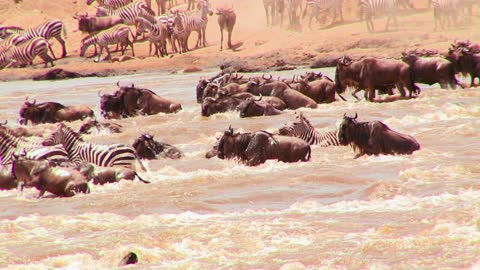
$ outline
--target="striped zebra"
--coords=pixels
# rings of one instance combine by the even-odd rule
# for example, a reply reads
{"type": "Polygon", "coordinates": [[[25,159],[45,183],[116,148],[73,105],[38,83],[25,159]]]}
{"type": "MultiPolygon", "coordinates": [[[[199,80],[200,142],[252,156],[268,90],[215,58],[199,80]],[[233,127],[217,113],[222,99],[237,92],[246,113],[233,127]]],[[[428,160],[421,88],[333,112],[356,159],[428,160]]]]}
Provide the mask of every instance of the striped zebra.
{"type": "Polygon", "coordinates": [[[205,39],[206,32],[206,28],[208,21],[208,15],[212,17],[213,13],[210,8],[208,1],[203,0],[199,0],[197,6],[197,10],[188,10],[183,12],[179,12],[178,16],[181,16],[182,20],[182,24],[187,32],[190,33],[195,30],[198,34],[197,42],[195,48],[198,48],[200,44],[203,44],[203,47],[206,47],[206,37],[205,39]]]}
{"type": "Polygon", "coordinates": [[[319,133],[301,113],[298,117],[299,121],[295,122],[288,126],[283,127],[278,130],[280,135],[288,136],[297,137],[305,141],[311,145],[320,145],[321,147],[336,146],[340,145],[337,134],[339,129],[335,130],[328,131],[322,134],[319,133]]]}
{"type": "Polygon", "coordinates": [[[86,1],[87,5],[91,5],[93,2],[97,1],[98,5],[104,7],[108,8],[117,9],[132,3],[132,0],[88,0],[86,1]]]}
{"type": "Polygon", "coordinates": [[[1,41],[0,42],[0,52],[2,52],[13,45],[14,46],[18,45],[26,41],[25,37],[16,33],[10,35],[1,41]]]}
{"type": "Polygon", "coordinates": [[[135,161],[138,161],[142,169],[146,169],[137,157],[135,150],[130,146],[119,144],[104,145],[85,142],[80,138],[79,134],[75,132],[70,128],[61,123],[60,122],[57,129],[42,143],[45,145],[51,145],[62,144],[69,156],[71,161],[75,163],[88,162],[98,166],[109,167],[124,167],[133,168],[135,161]]]}
{"type": "Polygon", "coordinates": [[[433,8],[434,26],[434,30],[437,31],[438,29],[438,25],[440,24],[441,29],[445,29],[445,21],[448,26],[456,25],[459,13],[460,5],[460,0],[432,0],[431,3],[433,8]]]}
{"type": "Polygon", "coordinates": [[[2,130],[0,133],[0,164],[4,165],[12,162],[14,155],[20,155],[25,153],[27,159],[42,160],[47,160],[57,162],[64,162],[69,160],[68,154],[62,147],[54,146],[43,146],[38,142],[29,142],[25,141],[8,131],[2,130]]]}
{"type": "Polygon", "coordinates": [[[374,29],[373,18],[374,17],[385,15],[387,16],[387,20],[385,30],[388,31],[392,19],[394,24],[396,27],[397,23],[396,14],[398,6],[411,6],[408,0],[359,0],[359,8],[360,18],[365,19],[368,31],[373,33],[374,29]]]}
{"type": "Polygon", "coordinates": [[[143,18],[138,18],[137,23],[137,31],[136,35],[138,36],[146,30],[150,31],[149,40],[150,41],[149,48],[149,56],[151,55],[152,43],[155,47],[155,55],[159,58],[159,51],[161,56],[168,56],[166,43],[167,39],[170,35],[167,24],[160,23],[154,24],[143,18]]]}
{"type": "MultiPolygon", "coordinates": [[[[22,35],[27,40],[31,39],[35,37],[41,37],[47,40],[47,41],[54,37],[61,45],[62,47],[62,59],[67,55],[66,48],[66,43],[62,36],[62,31],[65,38],[67,34],[65,26],[63,22],[59,20],[50,20],[45,22],[34,27],[30,28],[26,30],[21,30],[21,28],[7,30],[7,33],[16,33],[22,35]]],[[[51,47],[49,46],[50,51],[55,60],[56,58],[51,47]]]]}
{"type": "Polygon", "coordinates": [[[135,37],[133,33],[127,25],[120,24],[108,29],[102,31],[96,34],[93,34],[82,40],[80,51],[80,56],[83,57],[88,47],[94,44],[99,46],[99,51],[98,58],[97,62],[101,62],[101,57],[104,47],[107,53],[107,57],[110,58],[111,56],[109,48],[108,50],[108,45],[115,44],[119,44],[123,47],[122,51],[122,55],[123,55],[128,45],[130,45],[132,50],[132,55],[135,56],[134,51],[133,42],[128,38],[130,33],[135,40],[135,37]]]}
{"type": "Polygon", "coordinates": [[[340,16],[340,22],[344,21],[342,12],[343,0],[307,0],[307,1],[302,17],[304,18],[309,10],[310,14],[309,21],[309,27],[311,30],[311,22],[314,17],[318,23],[322,23],[319,18],[319,14],[324,14],[322,21],[324,22],[328,14],[332,14],[332,21],[330,25],[333,25],[336,21],[338,16],[340,16]]]}
{"type": "Polygon", "coordinates": [[[12,45],[5,50],[4,52],[0,53],[0,69],[2,68],[16,66],[23,66],[28,64],[32,64],[35,57],[38,56],[44,60],[45,64],[45,69],[50,62],[52,67],[54,66],[52,58],[48,54],[48,49],[50,46],[47,40],[41,37],[35,37],[17,46],[12,45]]]}
{"type": "Polygon", "coordinates": [[[190,34],[184,26],[182,18],[178,12],[177,14],[175,14],[173,31],[171,40],[172,44],[175,49],[173,50],[180,53],[184,53],[188,51],[189,51],[188,44],[188,38],[190,34]],[[178,52],[176,49],[175,43],[178,43],[178,52]]]}
{"type": "Polygon", "coordinates": [[[100,17],[103,16],[117,16],[122,19],[124,24],[131,25],[135,25],[138,18],[142,17],[148,20],[153,23],[156,22],[154,17],[155,13],[143,2],[134,2],[120,8],[116,9],[101,7],[97,7],[97,11],[96,16],[100,17]]]}
{"type": "Polygon", "coordinates": [[[25,30],[23,28],[16,26],[2,26],[4,25],[0,26],[0,38],[3,39],[4,39],[13,34],[20,34],[24,33],[25,30]]]}

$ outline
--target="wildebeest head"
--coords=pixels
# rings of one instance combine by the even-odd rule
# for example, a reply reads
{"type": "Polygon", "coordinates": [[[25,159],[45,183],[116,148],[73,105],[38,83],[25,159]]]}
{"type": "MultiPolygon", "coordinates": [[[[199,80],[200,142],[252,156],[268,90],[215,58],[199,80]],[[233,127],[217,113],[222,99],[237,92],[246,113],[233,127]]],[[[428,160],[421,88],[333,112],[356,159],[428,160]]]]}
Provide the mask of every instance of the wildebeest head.
{"type": "Polygon", "coordinates": [[[349,117],[344,114],[343,120],[340,125],[338,134],[338,138],[341,145],[347,145],[352,142],[353,138],[351,137],[353,136],[352,131],[357,122],[356,120],[358,116],[357,112],[354,117],[349,117]]]}
{"type": "Polygon", "coordinates": [[[102,94],[98,91],[98,95],[100,98],[100,104],[101,114],[104,118],[109,119],[117,119],[122,117],[124,113],[124,111],[122,103],[122,97],[121,93],[117,91],[114,95],[108,94],[102,94]]]}
{"type": "Polygon", "coordinates": [[[238,158],[242,160],[246,160],[246,150],[250,142],[252,135],[251,133],[244,133],[234,132],[233,128],[230,126],[224,133],[218,142],[218,150],[217,157],[221,159],[227,159],[238,158]]]}
{"type": "Polygon", "coordinates": [[[141,135],[136,139],[132,145],[136,152],[139,158],[146,159],[155,159],[156,157],[157,151],[161,153],[161,149],[157,149],[157,145],[153,138],[153,135],[147,133],[141,135]]]}
{"type": "Polygon", "coordinates": [[[343,83],[344,78],[346,75],[346,69],[351,65],[353,61],[350,57],[346,56],[342,56],[337,62],[336,70],[335,75],[335,83],[338,89],[338,93],[344,93],[347,87],[347,84],[343,83]]]}
{"type": "Polygon", "coordinates": [[[99,128],[100,126],[100,124],[97,119],[92,118],[88,118],[80,127],[78,133],[82,133],[87,134],[91,133],[91,129],[94,128],[99,128]]]}
{"type": "Polygon", "coordinates": [[[219,90],[220,86],[218,84],[214,83],[208,83],[206,87],[204,89],[202,97],[203,100],[208,97],[215,97],[215,96],[219,90]]]}
{"type": "Polygon", "coordinates": [[[263,115],[265,108],[265,107],[257,103],[261,101],[262,97],[261,95],[258,99],[254,99],[253,97],[248,98],[240,103],[237,108],[240,112],[240,117],[242,118],[255,116],[259,116],[263,115]]]}
{"type": "Polygon", "coordinates": [[[37,114],[38,117],[38,109],[37,111],[35,107],[36,101],[35,99],[31,104],[28,100],[28,97],[26,97],[26,98],[23,105],[21,107],[19,111],[20,120],[19,121],[20,124],[28,124],[28,121],[33,119],[37,114]]]}
{"type": "Polygon", "coordinates": [[[198,104],[201,104],[203,99],[203,94],[206,87],[210,81],[211,80],[205,79],[200,79],[196,87],[196,99],[198,104]]]}
{"type": "Polygon", "coordinates": [[[218,104],[217,99],[210,97],[208,97],[204,99],[201,106],[201,115],[203,116],[207,116],[207,117],[213,114],[217,113],[221,111],[218,104]]]}

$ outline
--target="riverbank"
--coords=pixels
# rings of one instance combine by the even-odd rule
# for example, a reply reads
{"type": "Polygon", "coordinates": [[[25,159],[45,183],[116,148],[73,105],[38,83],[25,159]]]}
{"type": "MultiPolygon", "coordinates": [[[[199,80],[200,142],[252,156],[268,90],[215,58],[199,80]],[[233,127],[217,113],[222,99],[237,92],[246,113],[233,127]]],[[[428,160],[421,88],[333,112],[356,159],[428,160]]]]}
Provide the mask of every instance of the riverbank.
{"type": "MultiPolygon", "coordinates": [[[[87,6],[84,1],[60,1],[56,3],[41,0],[36,4],[25,1],[12,7],[7,11],[13,15],[4,20],[3,25],[17,25],[25,27],[38,24],[40,16],[46,20],[56,18],[63,20],[67,28],[67,58],[55,61],[55,67],[82,74],[95,74],[101,76],[108,76],[128,74],[139,72],[154,72],[177,73],[187,71],[216,70],[222,65],[235,65],[239,71],[265,71],[287,69],[303,66],[308,66],[320,59],[334,59],[346,54],[355,57],[366,55],[385,57],[399,57],[402,51],[418,48],[436,49],[444,53],[453,40],[467,40],[476,41],[480,39],[476,26],[480,19],[474,16],[472,23],[461,27],[434,33],[432,11],[426,9],[420,4],[416,5],[417,10],[404,10],[398,17],[399,26],[394,31],[382,32],[387,18],[374,19],[377,32],[369,34],[364,22],[358,22],[354,7],[347,5],[344,9],[345,22],[328,28],[312,22],[312,31],[308,27],[308,22],[304,19],[302,32],[295,32],[286,29],[287,17],[282,27],[267,27],[263,7],[260,1],[248,0],[233,3],[238,17],[233,36],[233,43],[240,45],[235,51],[229,50],[220,51],[220,37],[216,15],[210,17],[207,29],[207,47],[193,50],[184,54],[170,54],[167,58],[148,57],[148,42],[135,43],[135,58],[122,62],[109,62],[95,63],[96,58],[87,58],[79,57],[80,40],[84,35],[76,30],[77,22],[71,16],[76,12],[85,12],[94,13],[94,7],[87,6]]],[[[0,71],[0,81],[29,79],[47,72],[50,68],[44,70],[42,61],[37,58],[35,66],[19,69],[6,69],[0,71]]],[[[230,0],[212,0],[212,8],[231,5],[230,0]]],[[[61,47],[56,40],[50,39],[56,55],[60,55],[61,47]]],[[[190,48],[194,47],[197,33],[193,33],[190,39],[190,48]]],[[[90,48],[86,55],[91,55],[94,49],[90,48]]],[[[114,53],[113,58],[119,58],[120,53],[114,53]]],[[[131,55],[131,51],[127,51],[126,55],[131,55]]]]}

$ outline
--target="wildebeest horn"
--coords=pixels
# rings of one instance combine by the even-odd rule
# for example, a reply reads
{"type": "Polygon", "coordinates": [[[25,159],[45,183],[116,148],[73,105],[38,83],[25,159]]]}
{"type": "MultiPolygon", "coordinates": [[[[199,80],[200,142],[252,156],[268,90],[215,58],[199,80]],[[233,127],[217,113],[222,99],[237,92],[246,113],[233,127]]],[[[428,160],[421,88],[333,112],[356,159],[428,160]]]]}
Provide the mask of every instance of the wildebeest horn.
{"type": "Polygon", "coordinates": [[[31,105],[35,105],[36,101],[36,99],[34,99],[32,103],[31,104],[31,105]]]}
{"type": "Polygon", "coordinates": [[[347,117],[345,112],[343,117],[345,117],[343,118],[347,117]]]}
{"type": "Polygon", "coordinates": [[[78,17],[78,11],[76,12],[75,13],[73,17],[74,19],[78,19],[79,15],[78,17]]]}
{"type": "Polygon", "coordinates": [[[118,87],[120,88],[119,82],[118,80],[116,84],[117,86],[118,87]]]}
{"type": "Polygon", "coordinates": [[[356,112],[354,117],[351,119],[357,119],[358,117],[358,116],[357,112],[356,112]]]}
{"type": "Polygon", "coordinates": [[[98,96],[100,97],[104,96],[101,94],[101,90],[100,89],[97,93],[98,96]]]}
{"type": "Polygon", "coordinates": [[[254,101],[261,101],[262,99],[262,94],[260,92],[259,97],[259,99],[257,100],[254,101]]]}

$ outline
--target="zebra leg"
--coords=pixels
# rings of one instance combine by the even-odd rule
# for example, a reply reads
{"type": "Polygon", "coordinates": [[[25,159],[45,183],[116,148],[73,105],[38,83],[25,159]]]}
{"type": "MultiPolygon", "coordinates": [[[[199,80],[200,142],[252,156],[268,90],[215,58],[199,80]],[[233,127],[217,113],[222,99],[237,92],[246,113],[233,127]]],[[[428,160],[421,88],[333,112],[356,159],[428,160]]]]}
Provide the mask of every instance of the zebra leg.
{"type": "Polygon", "coordinates": [[[103,46],[99,45],[100,48],[97,61],[98,63],[101,62],[101,56],[103,52],[103,48],[104,50],[103,46]]]}
{"type": "Polygon", "coordinates": [[[206,47],[207,46],[206,35],[206,26],[205,26],[202,31],[202,35],[203,47],[206,47]]]}
{"type": "Polygon", "coordinates": [[[369,32],[374,32],[374,27],[373,20],[370,16],[370,18],[366,19],[367,27],[369,32]]]}
{"type": "Polygon", "coordinates": [[[44,68],[47,68],[48,67],[48,63],[51,63],[52,68],[54,66],[53,59],[46,53],[41,55],[40,54],[40,59],[41,57],[43,61],[44,60],[45,63],[44,68]]]}
{"type": "Polygon", "coordinates": [[[203,31],[199,30],[197,31],[198,35],[197,42],[195,47],[196,49],[200,46],[199,45],[201,42],[202,33],[201,32],[203,31]]]}
{"type": "Polygon", "coordinates": [[[134,48],[133,42],[131,41],[127,38],[127,45],[125,45],[126,48],[129,44],[130,45],[132,52],[132,56],[135,57],[134,48]]]}
{"type": "Polygon", "coordinates": [[[48,47],[52,55],[54,60],[58,60],[57,59],[53,51],[51,46],[49,44],[48,47]]]}
{"type": "Polygon", "coordinates": [[[61,58],[65,58],[67,54],[66,48],[66,44],[65,40],[63,40],[60,36],[56,36],[58,37],[55,37],[60,44],[61,44],[62,48],[62,54],[61,58]]]}

